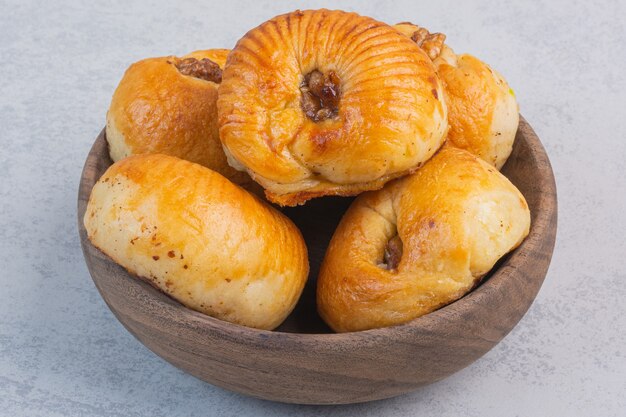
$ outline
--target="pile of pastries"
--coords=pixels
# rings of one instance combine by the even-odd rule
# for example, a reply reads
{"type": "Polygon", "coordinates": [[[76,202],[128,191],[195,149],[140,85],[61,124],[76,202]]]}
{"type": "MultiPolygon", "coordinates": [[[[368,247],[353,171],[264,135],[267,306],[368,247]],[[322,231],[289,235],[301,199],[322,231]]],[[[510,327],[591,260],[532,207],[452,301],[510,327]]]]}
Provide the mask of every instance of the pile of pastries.
{"type": "Polygon", "coordinates": [[[245,33],[232,50],[220,49],[197,51],[181,57],[171,56],[141,60],[128,68],[115,92],[107,116],[106,135],[113,163],[92,189],[84,220],[90,241],[132,274],[145,279],[186,306],[222,320],[261,329],[275,329],[297,304],[309,274],[307,247],[297,226],[279,209],[326,196],[358,196],[345,213],[330,242],[317,279],[317,306],[321,317],[336,332],[358,331],[404,323],[455,301],[471,290],[501,257],[518,246],[530,231],[530,213],[523,195],[499,170],[510,155],[520,119],[514,94],[502,76],[479,59],[467,54],[457,55],[445,42],[445,36],[407,22],[392,26],[355,13],[307,9],[278,16],[245,33]]]}

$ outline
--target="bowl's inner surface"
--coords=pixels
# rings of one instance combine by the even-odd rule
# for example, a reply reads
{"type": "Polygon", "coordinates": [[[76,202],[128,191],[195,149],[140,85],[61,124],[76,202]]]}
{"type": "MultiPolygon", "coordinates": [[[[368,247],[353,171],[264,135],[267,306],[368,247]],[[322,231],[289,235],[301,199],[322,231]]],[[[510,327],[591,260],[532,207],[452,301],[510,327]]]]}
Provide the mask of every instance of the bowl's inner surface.
{"type": "Polygon", "coordinates": [[[310,268],[309,277],[303,293],[294,310],[281,326],[277,330],[286,332],[305,333],[332,333],[330,329],[323,321],[317,313],[316,304],[316,283],[319,269],[327,247],[340,220],[354,198],[338,197],[325,197],[311,200],[302,206],[286,208],[282,210],[298,227],[302,233],[308,249],[310,268]]]}
{"type": "MultiPolygon", "coordinates": [[[[324,323],[317,313],[315,291],[318,272],[328,244],[341,218],[354,198],[327,197],[312,200],[302,206],[281,209],[300,229],[306,242],[309,254],[310,270],[309,278],[302,295],[295,309],[277,330],[290,333],[332,333],[328,326],[324,323]]],[[[519,130],[513,151],[502,171],[520,190],[526,196],[533,219],[537,203],[534,199],[535,194],[531,192],[525,192],[525,187],[532,186],[532,181],[528,181],[527,175],[533,170],[532,163],[532,158],[528,158],[529,154],[528,144],[519,130]]],[[[89,157],[94,159],[94,175],[95,179],[99,178],[112,163],[109,154],[105,136],[103,132],[97,139],[89,157]]],[[[155,288],[146,283],[142,283],[148,291],[160,296],[155,288]]],[[[508,255],[492,269],[492,273],[506,260],[508,255]]],[[[81,223],[84,212],[84,206],[79,212],[81,223]]],[[[483,279],[482,284],[490,278],[491,272],[483,279]]]]}

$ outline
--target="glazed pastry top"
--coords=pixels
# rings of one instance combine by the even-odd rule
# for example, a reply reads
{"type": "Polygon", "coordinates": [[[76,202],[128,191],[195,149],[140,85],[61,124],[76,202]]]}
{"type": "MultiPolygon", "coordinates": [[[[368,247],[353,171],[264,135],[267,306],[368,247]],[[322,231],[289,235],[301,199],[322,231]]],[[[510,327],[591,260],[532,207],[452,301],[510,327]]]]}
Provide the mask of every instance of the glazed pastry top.
{"type": "Polygon", "coordinates": [[[308,275],[307,249],[298,229],[287,217],[217,173],[201,166],[170,156],[156,154],[131,156],[112,165],[93,188],[84,219],[86,230],[92,243],[133,274],[149,279],[153,284],[190,308],[224,320],[256,328],[271,329],[279,325],[294,307],[308,275]]]}
{"type": "Polygon", "coordinates": [[[170,56],[144,59],[131,65],[126,71],[115,92],[107,116],[107,139],[112,159],[116,161],[131,155],[146,153],[163,153],[198,163],[217,171],[239,184],[250,182],[250,178],[229,166],[220,142],[217,121],[217,87],[221,81],[221,75],[229,50],[225,49],[195,51],[182,57],[170,56]]]}
{"type": "Polygon", "coordinates": [[[510,155],[519,123],[519,110],[513,91],[502,76],[488,65],[472,55],[466,54],[457,55],[445,42],[446,36],[440,33],[431,33],[424,28],[410,23],[402,23],[394,26],[396,30],[415,41],[431,58],[444,87],[444,94],[447,107],[449,128],[446,144],[470,151],[484,160],[500,169],[504,164],[510,155]]]}
{"type": "Polygon", "coordinates": [[[486,64],[473,56],[468,54],[455,55],[450,48],[444,46],[444,52],[434,61],[439,75],[444,85],[445,96],[449,111],[449,119],[448,144],[470,151],[500,170],[510,155],[519,123],[519,110],[513,91],[502,76],[486,64]]]}
{"type": "Polygon", "coordinates": [[[380,188],[386,181],[414,170],[440,147],[447,124],[446,110],[442,100],[442,88],[430,59],[414,43],[385,24],[356,14],[337,11],[319,10],[298,12],[279,16],[248,32],[238,43],[229,56],[224,72],[218,100],[221,139],[232,165],[246,170],[269,191],[269,197],[280,203],[301,202],[312,196],[330,194],[355,194],[365,189],[380,188]],[[292,195],[291,199],[281,199],[280,195],[292,195]]]}
{"type": "Polygon", "coordinates": [[[530,215],[526,201],[516,187],[493,167],[466,151],[447,146],[415,173],[386,185],[383,189],[363,194],[356,199],[342,219],[328,247],[318,280],[318,309],[325,320],[335,331],[355,331],[403,323],[432,311],[459,298],[473,287],[494,265],[501,257],[519,245],[529,231],[530,215]]]}

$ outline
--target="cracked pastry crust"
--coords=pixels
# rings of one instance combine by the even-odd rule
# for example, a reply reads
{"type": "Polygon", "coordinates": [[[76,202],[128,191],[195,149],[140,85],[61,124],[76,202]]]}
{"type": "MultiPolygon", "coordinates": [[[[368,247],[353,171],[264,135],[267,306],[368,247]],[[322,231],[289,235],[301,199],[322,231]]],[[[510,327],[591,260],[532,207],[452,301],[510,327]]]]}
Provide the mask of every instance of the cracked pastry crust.
{"type": "Polygon", "coordinates": [[[242,185],[252,182],[249,176],[234,169],[229,166],[220,142],[217,120],[217,88],[221,79],[221,72],[229,52],[226,48],[196,51],[182,57],[171,56],[145,59],[133,64],[128,68],[114,93],[107,116],[106,135],[112,160],[116,161],[134,154],[161,153],[178,157],[203,165],[220,173],[233,181],[242,185]]]}
{"type": "Polygon", "coordinates": [[[217,173],[200,165],[162,154],[143,154],[129,157],[113,164],[93,187],[83,221],[90,241],[133,275],[145,278],[156,287],[190,308],[217,318],[246,326],[269,330],[278,326],[293,309],[301,293],[308,275],[308,259],[306,246],[299,230],[287,217],[217,173]]]}
{"type": "Polygon", "coordinates": [[[352,13],[324,10],[308,10],[278,16],[250,31],[238,42],[228,58],[219,90],[218,107],[221,139],[232,166],[246,171],[265,188],[267,197],[280,205],[297,205],[316,197],[327,195],[355,195],[365,190],[378,189],[388,181],[414,171],[434,154],[442,144],[447,126],[446,110],[442,98],[443,91],[430,59],[411,41],[386,24],[352,13]]]}
{"type": "Polygon", "coordinates": [[[448,110],[448,118],[449,128],[446,145],[455,146],[472,152],[500,170],[510,155],[519,123],[519,109],[513,91],[502,76],[488,65],[470,54],[456,55],[452,49],[444,44],[445,34],[432,34],[422,27],[407,22],[393,26],[401,33],[413,39],[431,58],[444,88],[445,99],[448,110]]]}
{"type": "Polygon", "coordinates": [[[518,246],[529,233],[530,213],[525,199],[513,184],[493,167],[467,151],[451,147],[444,147],[416,173],[390,183],[380,190],[362,194],[352,204],[342,219],[332,238],[321,266],[317,286],[318,311],[329,326],[337,332],[358,331],[404,323],[435,310],[456,300],[472,289],[500,258],[518,246]]]}

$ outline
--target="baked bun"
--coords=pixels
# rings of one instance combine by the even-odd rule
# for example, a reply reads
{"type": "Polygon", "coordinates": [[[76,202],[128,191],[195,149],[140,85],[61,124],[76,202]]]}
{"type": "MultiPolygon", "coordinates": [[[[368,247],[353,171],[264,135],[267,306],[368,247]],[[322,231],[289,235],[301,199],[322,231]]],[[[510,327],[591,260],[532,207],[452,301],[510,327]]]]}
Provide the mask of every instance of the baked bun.
{"type": "Polygon", "coordinates": [[[414,171],[434,154],[443,142],[447,120],[441,85],[430,60],[415,44],[386,24],[352,13],[324,10],[308,10],[278,16],[247,33],[237,44],[228,57],[219,91],[218,107],[221,139],[232,166],[245,170],[266,189],[267,198],[281,205],[298,205],[312,198],[327,195],[355,195],[362,191],[381,188],[387,181],[414,171]]]}
{"type": "Polygon", "coordinates": [[[217,173],[199,165],[170,156],[156,154],[132,156],[112,165],[94,186],[87,206],[84,223],[91,242],[132,274],[150,280],[155,286],[190,308],[223,320],[261,329],[273,329],[283,321],[296,304],[308,275],[307,249],[299,230],[287,217],[217,173]]]}
{"type": "Polygon", "coordinates": [[[229,51],[225,49],[197,51],[182,57],[171,56],[145,59],[131,65],[125,73],[114,94],[107,116],[106,135],[112,160],[116,161],[134,154],[153,153],[163,153],[203,165],[220,173],[236,183],[251,182],[250,178],[229,166],[221,146],[217,122],[217,88],[221,79],[221,73],[229,51]]]}
{"type": "Polygon", "coordinates": [[[472,55],[466,54],[456,55],[452,49],[445,45],[445,35],[438,33],[431,33],[421,27],[406,22],[394,26],[397,30],[413,39],[432,59],[443,85],[446,104],[448,108],[448,117],[449,127],[447,144],[468,150],[499,169],[504,165],[511,152],[519,122],[519,110],[513,91],[502,76],[489,66],[472,55]]]}
{"type": "Polygon", "coordinates": [[[317,295],[319,313],[332,329],[339,332],[356,331],[400,324],[428,313],[456,300],[473,288],[501,257],[518,246],[529,232],[530,215],[526,200],[513,184],[493,167],[466,151],[446,146],[416,173],[388,184],[381,190],[362,194],[354,201],[342,219],[330,243],[319,273],[317,295]]]}

